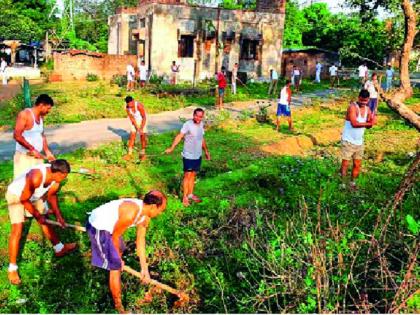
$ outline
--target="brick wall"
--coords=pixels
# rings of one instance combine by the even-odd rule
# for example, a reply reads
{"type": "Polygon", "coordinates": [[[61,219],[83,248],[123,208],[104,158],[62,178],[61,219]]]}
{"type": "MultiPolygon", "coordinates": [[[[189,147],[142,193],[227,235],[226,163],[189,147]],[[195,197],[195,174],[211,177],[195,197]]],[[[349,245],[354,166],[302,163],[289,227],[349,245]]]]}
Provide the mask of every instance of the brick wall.
{"type": "Polygon", "coordinates": [[[62,81],[73,80],[85,80],[88,73],[94,74],[98,75],[101,79],[107,80],[111,79],[113,75],[117,74],[126,75],[126,66],[132,61],[136,67],[137,61],[137,57],[134,55],[113,55],[101,54],[93,55],[79,54],[75,55],[55,53],[54,56],[54,74],[61,75],[62,81]]]}
{"type": "Polygon", "coordinates": [[[256,9],[256,10],[261,12],[280,13],[284,13],[285,11],[286,0],[257,0],[256,9]]]}

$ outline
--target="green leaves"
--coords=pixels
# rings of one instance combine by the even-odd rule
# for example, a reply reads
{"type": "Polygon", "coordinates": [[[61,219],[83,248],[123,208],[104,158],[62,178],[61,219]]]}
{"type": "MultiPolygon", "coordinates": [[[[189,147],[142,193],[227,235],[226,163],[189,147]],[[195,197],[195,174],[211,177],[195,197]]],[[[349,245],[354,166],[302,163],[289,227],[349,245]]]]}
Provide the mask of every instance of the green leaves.
{"type": "Polygon", "coordinates": [[[419,223],[410,215],[406,215],[406,220],[407,226],[411,233],[412,232],[415,236],[416,234],[416,237],[419,232],[419,223]]]}

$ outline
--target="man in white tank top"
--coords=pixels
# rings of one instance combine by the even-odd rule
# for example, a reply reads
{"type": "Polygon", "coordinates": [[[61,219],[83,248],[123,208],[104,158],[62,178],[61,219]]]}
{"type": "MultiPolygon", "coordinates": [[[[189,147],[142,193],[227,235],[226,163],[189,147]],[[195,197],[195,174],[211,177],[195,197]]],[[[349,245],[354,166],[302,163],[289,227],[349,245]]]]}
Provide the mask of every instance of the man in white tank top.
{"type": "Polygon", "coordinates": [[[36,100],[33,108],[26,109],[20,112],[17,117],[14,133],[14,138],[16,142],[16,151],[14,157],[14,178],[15,178],[28,169],[35,165],[42,164],[44,159],[48,159],[50,161],[54,160],[55,158],[48,146],[46,138],[44,134],[44,118],[50,111],[54,103],[51,97],[45,94],[41,94],[36,100]]]}
{"type": "Polygon", "coordinates": [[[127,160],[131,159],[136,137],[137,133],[139,133],[142,148],[140,152],[140,157],[142,160],[146,158],[145,152],[147,144],[147,138],[146,134],[147,132],[147,128],[146,124],[147,120],[144,105],[139,102],[135,101],[130,95],[125,98],[126,105],[126,109],[127,115],[131,123],[130,134],[128,144],[128,154],[123,157],[127,160]]]}
{"type": "Polygon", "coordinates": [[[20,278],[18,272],[17,260],[19,249],[19,245],[22,234],[23,225],[26,217],[34,217],[41,226],[43,232],[53,245],[56,257],[61,257],[76,248],[76,243],[62,244],[58,237],[50,225],[46,225],[46,208],[44,204],[46,200],[52,209],[47,213],[52,213],[64,229],[65,222],[63,217],[59,208],[57,194],[60,188],[60,184],[67,176],[70,171],[70,167],[67,161],[59,159],[51,162],[51,164],[42,164],[30,169],[16,178],[8,187],[6,196],[11,224],[11,232],[9,242],[9,256],[10,262],[8,270],[9,281],[13,284],[20,284],[20,278]]]}
{"type": "Polygon", "coordinates": [[[342,156],[341,175],[344,178],[347,174],[350,160],[353,160],[352,180],[350,184],[352,188],[355,188],[355,181],[360,173],[362,160],[364,151],[364,134],[365,128],[371,128],[374,123],[370,109],[367,105],[369,101],[369,92],[366,90],[361,90],[357,102],[352,102],[348,108],[342,138],[342,147],[341,154],[342,156]]]}
{"type": "Polygon", "coordinates": [[[93,210],[88,220],[86,229],[90,239],[92,252],[91,259],[92,265],[110,271],[109,281],[110,289],[114,302],[115,307],[119,313],[124,313],[124,309],[121,298],[121,271],[124,266],[124,262],[122,256],[124,249],[124,245],[122,239],[123,234],[131,227],[137,227],[137,232],[136,247],[140,262],[142,279],[142,283],[148,283],[150,279],[146,258],[145,237],[150,220],[160,214],[165,210],[167,202],[166,196],[159,191],[151,191],[145,195],[144,200],[136,199],[123,199],[111,201],[93,210]]]}

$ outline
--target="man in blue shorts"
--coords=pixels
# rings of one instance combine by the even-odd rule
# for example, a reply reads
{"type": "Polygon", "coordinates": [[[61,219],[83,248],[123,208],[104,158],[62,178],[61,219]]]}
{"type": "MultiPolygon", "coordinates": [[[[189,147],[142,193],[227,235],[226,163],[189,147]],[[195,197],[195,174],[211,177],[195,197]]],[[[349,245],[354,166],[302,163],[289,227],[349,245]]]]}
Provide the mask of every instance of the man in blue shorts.
{"type": "Polygon", "coordinates": [[[280,93],[280,97],[278,101],[277,113],[276,126],[276,131],[280,130],[279,129],[280,119],[281,116],[285,116],[287,118],[289,126],[289,130],[293,132],[293,121],[292,121],[290,105],[291,101],[291,96],[292,94],[290,86],[291,86],[291,81],[287,80],[285,85],[282,89],[280,93]]]}
{"type": "Polygon", "coordinates": [[[190,199],[197,203],[201,202],[200,198],[193,194],[195,179],[196,175],[200,170],[202,158],[202,151],[204,150],[207,161],[210,160],[210,154],[207,148],[206,142],[204,138],[204,126],[202,121],[204,117],[204,109],[198,108],[194,110],[192,121],[191,119],[185,122],[179,134],[175,138],[170,148],[169,148],[164,152],[168,154],[172,153],[175,148],[184,137],[184,146],[182,154],[183,158],[183,168],[184,172],[183,187],[183,206],[190,206],[190,199]]]}

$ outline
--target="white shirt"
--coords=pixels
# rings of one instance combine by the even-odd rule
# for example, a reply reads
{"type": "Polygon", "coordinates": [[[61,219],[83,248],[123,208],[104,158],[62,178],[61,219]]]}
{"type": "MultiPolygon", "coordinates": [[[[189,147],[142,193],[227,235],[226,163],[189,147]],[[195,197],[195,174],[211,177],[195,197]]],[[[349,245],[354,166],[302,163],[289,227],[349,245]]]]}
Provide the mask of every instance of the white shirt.
{"type": "MultiPolygon", "coordinates": [[[[342,136],[342,140],[345,141],[352,143],[350,144],[359,145],[363,145],[364,141],[364,137],[365,129],[367,128],[354,128],[349,120],[346,120],[345,123],[343,132],[342,136]]],[[[361,112],[359,106],[355,103],[350,106],[356,106],[357,112],[357,122],[362,123],[367,123],[368,109],[366,106],[364,116],[361,115],[361,112]]]]}
{"type": "Polygon", "coordinates": [[[359,71],[359,77],[365,77],[367,74],[368,70],[367,66],[361,65],[361,67],[360,65],[358,69],[359,71]]]}
{"type": "Polygon", "coordinates": [[[370,98],[377,99],[378,97],[378,92],[374,85],[373,81],[369,80],[365,83],[364,88],[368,90],[370,95],[370,98]]]}
{"type": "Polygon", "coordinates": [[[300,76],[301,73],[299,69],[294,69],[293,71],[293,75],[296,76],[300,76]]]}
{"type": "Polygon", "coordinates": [[[338,68],[334,65],[329,68],[329,72],[331,76],[336,76],[337,74],[337,72],[338,68]]]}
{"type": "Polygon", "coordinates": [[[140,80],[145,81],[147,80],[147,67],[144,65],[140,65],[139,70],[140,76],[140,80]]]}
{"type": "Polygon", "coordinates": [[[195,160],[199,159],[202,155],[202,145],[204,137],[204,127],[203,122],[196,124],[193,120],[189,120],[185,122],[181,130],[181,133],[184,134],[184,146],[182,156],[187,159],[195,160]]]}
{"type": "Polygon", "coordinates": [[[321,72],[322,68],[322,64],[318,63],[316,65],[316,70],[317,72],[321,72]]]}
{"type": "Polygon", "coordinates": [[[273,70],[272,73],[271,79],[274,80],[278,80],[278,74],[276,70],[273,70]]]}
{"type": "Polygon", "coordinates": [[[279,104],[284,105],[289,105],[288,95],[287,90],[287,86],[284,86],[281,91],[280,94],[280,99],[278,101],[279,104]]]}
{"type": "Polygon", "coordinates": [[[5,70],[7,66],[7,62],[4,60],[2,60],[0,66],[0,70],[1,72],[5,72],[5,70]]]}
{"type": "Polygon", "coordinates": [[[134,67],[130,64],[128,65],[127,66],[127,77],[132,80],[133,79],[134,79],[135,72],[134,67]]]}

